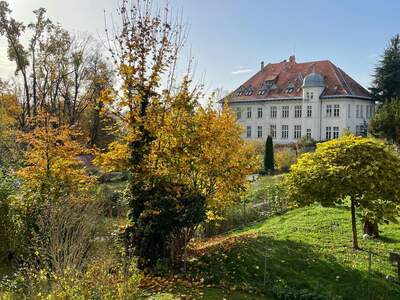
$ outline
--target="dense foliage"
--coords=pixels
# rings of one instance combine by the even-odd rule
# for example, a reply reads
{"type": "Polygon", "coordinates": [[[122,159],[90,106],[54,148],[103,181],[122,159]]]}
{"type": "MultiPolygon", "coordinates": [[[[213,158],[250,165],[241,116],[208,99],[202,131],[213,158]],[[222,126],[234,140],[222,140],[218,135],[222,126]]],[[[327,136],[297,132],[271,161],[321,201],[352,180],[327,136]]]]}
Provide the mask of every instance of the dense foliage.
{"type": "Polygon", "coordinates": [[[386,102],[395,101],[395,99],[400,97],[400,35],[398,34],[392,38],[388,46],[385,50],[383,55],[376,68],[373,76],[374,78],[373,84],[371,90],[373,98],[381,102],[386,102]]]}
{"type": "Polygon", "coordinates": [[[369,130],[372,135],[379,138],[385,139],[396,144],[400,144],[400,99],[393,99],[393,101],[387,102],[383,104],[379,107],[377,112],[371,120],[369,126],[369,130]]]}
{"type": "Polygon", "coordinates": [[[266,141],[264,157],[264,171],[267,173],[273,173],[275,168],[274,153],[272,137],[270,136],[268,136],[266,141]]]}
{"type": "MultiPolygon", "coordinates": [[[[399,213],[400,197],[400,187],[397,183],[400,173],[400,156],[392,147],[372,138],[364,138],[346,135],[340,138],[319,144],[315,152],[303,154],[292,167],[290,173],[285,177],[284,181],[288,196],[300,206],[308,205],[315,202],[319,202],[324,206],[330,206],[344,203],[348,199],[351,204],[353,231],[353,248],[358,248],[355,214],[356,206],[361,209],[364,222],[368,225],[391,221],[395,220],[399,213]]],[[[377,226],[372,226],[372,232],[365,232],[377,235],[377,226]]],[[[371,225],[364,228],[371,229],[371,225]]]]}

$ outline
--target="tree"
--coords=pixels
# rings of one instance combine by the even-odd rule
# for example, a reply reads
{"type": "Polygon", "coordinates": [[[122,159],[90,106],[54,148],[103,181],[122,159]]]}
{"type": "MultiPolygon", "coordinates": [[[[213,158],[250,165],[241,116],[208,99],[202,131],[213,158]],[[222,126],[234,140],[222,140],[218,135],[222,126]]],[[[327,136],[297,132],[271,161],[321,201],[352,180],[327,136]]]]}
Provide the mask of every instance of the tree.
{"type": "Polygon", "coordinates": [[[18,121],[18,116],[20,112],[20,108],[18,104],[16,96],[7,82],[2,82],[0,79],[0,166],[7,168],[17,164],[20,157],[20,153],[18,145],[16,142],[17,127],[18,121]]]}
{"type": "Polygon", "coordinates": [[[372,135],[376,137],[386,139],[391,142],[398,144],[400,144],[400,98],[382,104],[379,108],[377,112],[371,120],[369,126],[369,130],[372,135]]]}
{"type": "Polygon", "coordinates": [[[23,180],[25,193],[29,199],[42,202],[56,200],[62,196],[70,196],[74,193],[80,194],[90,188],[91,180],[79,159],[80,155],[88,151],[75,139],[80,133],[66,125],[59,126],[57,120],[48,113],[43,113],[38,113],[37,117],[33,118],[30,123],[32,130],[21,135],[20,142],[26,144],[26,150],[24,154],[24,166],[20,169],[16,173],[19,178],[23,180]]]}
{"type": "Polygon", "coordinates": [[[381,102],[390,101],[400,98],[400,35],[398,34],[392,38],[388,46],[385,50],[383,55],[375,69],[373,84],[370,90],[371,90],[373,98],[381,102]]]}
{"type": "Polygon", "coordinates": [[[264,169],[266,173],[273,174],[274,170],[274,160],[273,145],[273,141],[271,136],[268,136],[266,142],[264,158],[264,169]]]}
{"type": "MultiPolygon", "coordinates": [[[[399,215],[400,193],[400,187],[397,183],[400,173],[400,156],[391,146],[373,138],[355,137],[351,135],[346,135],[337,139],[319,144],[315,152],[303,154],[297,162],[292,166],[291,171],[284,179],[284,184],[289,198],[300,206],[308,205],[317,202],[324,206],[338,205],[350,200],[353,238],[353,249],[359,249],[357,237],[356,222],[356,208],[359,207],[362,211],[362,216],[365,230],[377,229],[378,223],[393,221],[399,215]]],[[[365,233],[378,235],[377,231],[365,233]]]]}
{"type": "MultiPolygon", "coordinates": [[[[117,124],[115,135],[119,137],[115,142],[111,143],[106,153],[97,155],[97,163],[108,168],[116,167],[130,171],[130,178],[128,198],[130,210],[129,215],[131,225],[126,230],[126,239],[128,246],[135,247],[136,254],[140,255],[140,268],[154,266],[157,261],[170,255],[178,257],[185,248],[196,228],[206,215],[206,209],[219,209],[239,198],[238,193],[243,190],[246,184],[246,176],[251,169],[250,156],[247,145],[240,139],[241,128],[236,124],[234,114],[226,107],[221,110],[214,109],[211,104],[203,108],[198,101],[204,96],[199,86],[192,87],[189,75],[185,76],[179,83],[175,76],[175,71],[185,34],[182,25],[172,20],[168,9],[153,12],[150,0],[136,1],[130,7],[125,0],[119,10],[122,21],[121,31],[111,34],[117,37],[116,41],[110,41],[110,48],[118,69],[121,88],[116,90],[108,89],[102,93],[103,111],[115,117],[117,124]],[[165,225],[165,239],[160,239],[159,234],[155,228],[164,227],[163,222],[168,215],[175,221],[173,230],[165,225]],[[181,242],[180,247],[169,247],[165,245],[181,242]],[[196,199],[196,205],[192,204],[192,199],[196,199]]],[[[187,74],[191,72],[189,64],[187,74]]]]}
{"type": "Polygon", "coordinates": [[[70,126],[79,125],[87,129],[85,136],[90,138],[89,145],[94,145],[97,141],[97,134],[103,125],[96,113],[99,97],[102,90],[112,85],[113,75],[98,44],[91,36],[81,35],[73,35],[58,24],[54,24],[46,15],[46,11],[43,7],[33,11],[36,19],[26,26],[21,22],[15,20],[11,15],[11,11],[6,1],[0,1],[0,35],[7,37],[9,60],[15,62],[16,67],[15,72],[17,88],[17,99],[20,106],[19,121],[21,129],[28,130],[27,124],[29,117],[35,117],[38,112],[45,110],[53,115],[58,121],[59,125],[66,124],[70,126]],[[29,34],[30,38],[26,46],[24,42],[24,34],[29,34]],[[84,114],[88,109],[94,109],[94,114],[84,114]],[[83,115],[90,118],[86,122],[82,119],[83,115]]]}

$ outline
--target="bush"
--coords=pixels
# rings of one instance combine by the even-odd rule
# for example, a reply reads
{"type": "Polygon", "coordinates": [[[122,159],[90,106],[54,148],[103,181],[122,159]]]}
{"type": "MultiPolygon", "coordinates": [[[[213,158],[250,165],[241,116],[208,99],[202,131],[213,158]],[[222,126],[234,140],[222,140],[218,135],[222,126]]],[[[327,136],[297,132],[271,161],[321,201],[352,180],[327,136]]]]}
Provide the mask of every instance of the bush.
{"type": "Polygon", "coordinates": [[[18,228],[19,223],[17,219],[17,216],[13,214],[14,210],[13,209],[12,200],[10,197],[15,191],[17,187],[17,183],[13,177],[8,174],[4,171],[0,169],[0,242],[0,262],[6,258],[10,260],[14,257],[14,253],[19,247],[19,241],[21,241],[19,234],[18,228]]]}
{"type": "Polygon", "coordinates": [[[293,149],[289,148],[284,148],[280,150],[275,152],[275,160],[277,167],[280,172],[285,173],[290,171],[290,167],[296,162],[297,158],[296,152],[293,149]]]}
{"type": "MultiPolygon", "coordinates": [[[[66,198],[60,200],[55,203],[49,203],[42,208],[36,220],[36,228],[32,238],[31,253],[35,253],[34,257],[35,265],[42,269],[46,269],[58,275],[64,274],[69,270],[81,271],[86,266],[90,259],[90,251],[93,245],[95,234],[96,222],[100,214],[99,207],[86,199],[66,198]]],[[[33,261],[28,263],[33,266],[33,261]]]]}
{"type": "Polygon", "coordinates": [[[127,243],[127,251],[129,245],[135,245],[133,251],[133,255],[138,257],[138,265],[140,269],[150,268],[154,268],[159,260],[174,263],[178,261],[190,239],[194,233],[196,226],[205,219],[205,214],[206,200],[204,196],[190,190],[187,186],[170,182],[165,176],[151,179],[146,182],[143,181],[133,186],[131,192],[128,196],[130,201],[131,212],[128,218],[132,221],[132,225],[127,228],[124,235],[127,243]]]}
{"type": "Polygon", "coordinates": [[[45,269],[38,270],[25,268],[19,271],[11,277],[5,277],[0,282],[0,289],[4,292],[0,294],[0,298],[5,299],[135,299],[139,294],[139,284],[142,277],[140,272],[136,269],[134,261],[131,263],[126,271],[122,264],[111,257],[105,257],[91,262],[83,272],[72,269],[68,269],[62,274],[57,274],[45,269]]]}

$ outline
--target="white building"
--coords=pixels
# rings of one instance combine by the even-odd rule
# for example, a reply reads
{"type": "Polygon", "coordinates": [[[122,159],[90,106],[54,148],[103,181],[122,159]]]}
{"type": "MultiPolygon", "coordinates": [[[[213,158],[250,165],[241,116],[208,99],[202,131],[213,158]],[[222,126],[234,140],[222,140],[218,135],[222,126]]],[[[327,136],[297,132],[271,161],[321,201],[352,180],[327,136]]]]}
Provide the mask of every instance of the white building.
{"type": "Polygon", "coordinates": [[[307,136],[317,141],[327,140],[338,137],[346,128],[358,136],[364,134],[369,120],[373,115],[375,110],[375,105],[368,91],[330,61],[318,61],[302,63],[297,63],[294,56],[290,56],[289,61],[265,65],[261,62],[261,70],[228,96],[228,104],[237,112],[238,122],[243,125],[245,130],[243,138],[252,140],[265,139],[268,135],[272,136],[276,143],[283,144],[294,142],[302,137],[307,136]]]}

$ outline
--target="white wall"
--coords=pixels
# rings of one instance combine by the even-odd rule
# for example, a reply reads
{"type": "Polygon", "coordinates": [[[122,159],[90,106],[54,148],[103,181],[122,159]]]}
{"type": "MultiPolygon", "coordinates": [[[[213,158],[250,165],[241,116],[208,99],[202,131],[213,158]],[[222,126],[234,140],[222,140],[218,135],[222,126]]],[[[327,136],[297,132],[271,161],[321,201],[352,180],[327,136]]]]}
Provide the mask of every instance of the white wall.
{"type": "Polygon", "coordinates": [[[295,100],[262,100],[255,102],[231,102],[230,105],[235,112],[237,108],[241,109],[241,117],[238,121],[244,128],[243,138],[250,140],[265,140],[267,136],[271,134],[270,129],[270,125],[276,125],[276,134],[275,143],[281,144],[292,143],[296,141],[294,137],[294,125],[301,125],[301,136],[305,136],[307,128],[311,128],[312,138],[316,140],[325,140],[326,134],[326,127],[339,127],[339,135],[347,127],[351,132],[356,133],[356,126],[361,125],[368,122],[371,116],[366,116],[366,106],[374,107],[374,102],[369,100],[346,98],[324,99],[318,99],[317,95],[319,91],[315,91],[314,100],[293,99],[295,100]],[[302,105],[302,118],[295,118],[295,105],[302,105]],[[282,125],[288,125],[289,129],[288,135],[288,139],[282,139],[282,125]],[[289,118],[282,118],[282,106],[289,106],[289,118]],[[277,107],[277,118],[270,118],[271,107],[277,107]],[[339,117],[334,117],[333,109],[335,104],[339,104],[339,117]],[[326,116],[326,109],[327,105],[332,105],[332,117],[326,116]],[[307,119],[307,105],[312,105],[312,117],[307,119]],[[246,126],[252,126],[251,138],[246,137],[246,126]],[[363,118],[360,114],[357,119],[356,110],[357,105],[359,105],[360,113],[363,106],[363,118]],[[262,137],[258,139],[257,132],[258,125],[262,127],[262,137]],[[257,113],[257,108],[262,108],[263,113],[262,118],[258,118],[257,113]],[[252,114],[251,118],[247,118],[247,110],[248,106],[252,110],[252,114]],[[350,115],[349,112],[349,104],[350,106],[350,115]]]}

